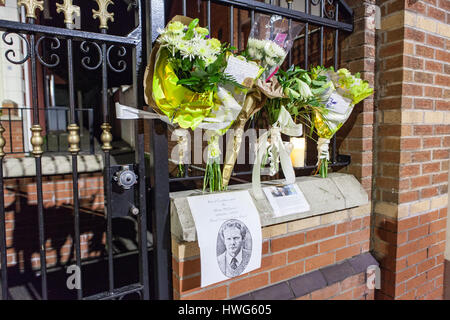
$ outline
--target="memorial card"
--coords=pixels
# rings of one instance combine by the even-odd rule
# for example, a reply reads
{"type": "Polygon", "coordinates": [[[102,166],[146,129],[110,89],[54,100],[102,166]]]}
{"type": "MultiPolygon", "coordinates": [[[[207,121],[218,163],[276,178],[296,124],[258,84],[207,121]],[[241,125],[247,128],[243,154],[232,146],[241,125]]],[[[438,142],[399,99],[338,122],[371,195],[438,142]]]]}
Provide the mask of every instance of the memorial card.
{"type": "Polygon", "coordinates": [[[290,214],[306,212],[310,210],[309,204],[303,194],[299,188],[295,183],[290,185],[280,186],[274,186],[263,188],[263,190],[267,197],[269,202],[273,209],[274,215],[278,217],[285,216],[290,214]]]}
{"type": "Polygon", "coordinates": [[[195,223],[201,259],[201,288],[257,269],[261,267],[262,238],[259,214],[248,191],[238,191],[207,195],[188,197],[188,201],[195,223]]]}

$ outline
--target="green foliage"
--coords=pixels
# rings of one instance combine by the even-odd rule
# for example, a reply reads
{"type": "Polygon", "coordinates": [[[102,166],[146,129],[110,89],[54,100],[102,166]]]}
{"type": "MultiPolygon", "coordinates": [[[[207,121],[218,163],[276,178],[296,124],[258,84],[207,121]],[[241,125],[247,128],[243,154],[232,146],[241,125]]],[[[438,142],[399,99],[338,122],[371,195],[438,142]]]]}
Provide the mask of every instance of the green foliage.
{"type": "Polygon", "coordinates": [[[223,72],[227,65],[227,56],[233,51],[237,49],[227,44],[223,44],[221,52],[215,61],[207,66],[206,65],[205,61],[199,58],[192,60],[183,57],[178,53],[171,60],[175,72],[178,78],[180,79],[177,84],[182,85],[195,92],[202,93],[208,91],[217,91],[217,85],[223,85],[230,84],[236,87],[243,88],[233,77],[223,72]]]}

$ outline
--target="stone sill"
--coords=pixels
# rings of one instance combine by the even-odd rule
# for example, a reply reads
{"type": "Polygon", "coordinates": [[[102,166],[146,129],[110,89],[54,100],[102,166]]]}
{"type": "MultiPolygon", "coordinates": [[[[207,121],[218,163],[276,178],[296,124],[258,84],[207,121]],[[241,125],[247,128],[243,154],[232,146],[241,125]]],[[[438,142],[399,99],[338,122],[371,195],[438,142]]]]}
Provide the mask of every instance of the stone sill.
{"type": "MultiPolygon", "coordinates": [[[[275,217],[267,199],[256,201],[251,190],[251,183],[235,185],[230,186],[227,192],[231,192],[241,190],[249,190],[259,213],[262,227],[266,227],[277,224],[301,219],[323,214],[361,206],[368,204],[368,195],[361,185],[353,175],[338,173],[331,173],[328,178],[323,178],[312,176],[297,177],[296,182],[311,207],[311,211],[280,217],[275,217]]],[[[197,241],[195,225],[186,197],[205,194],[200,190],[185,191],[170,193],[171,203],[170,213],[171,215],[171,232],[173,236],[182,241],[192,242],[197,241]]],[[[283,180],[271,180],[273,181],[262,183],[263,187],[276,183],[281,183],[283,180]]]]}
{"type": "MultiPolygon", "coordinates": [[[[36,172],[35,157],[25,157],[23,158],[4,158],[3,163],[3,174],[4,178],[8,178],[31,177],[36,176],[36,172]]],[[[68,174],[72,173],[72,156],[68,155],[63,155],[59,156],[42,156],[42,176],[68,174]]],[[[80,155],[77,157],[78,169],[78,173],[96,172],[103,170],[103,159],[102,155],[80,155]]]]}

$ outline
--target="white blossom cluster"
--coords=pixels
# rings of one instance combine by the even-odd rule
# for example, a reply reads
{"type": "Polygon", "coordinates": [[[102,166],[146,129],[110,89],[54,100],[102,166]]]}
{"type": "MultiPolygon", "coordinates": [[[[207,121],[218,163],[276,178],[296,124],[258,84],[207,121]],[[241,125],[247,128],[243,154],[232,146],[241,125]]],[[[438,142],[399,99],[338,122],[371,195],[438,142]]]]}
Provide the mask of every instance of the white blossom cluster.
{"type": "Polygon", "coordinates": [[[157,41],[159,42],[162,47],[167,47],[174,57],[179,51],[183,59],[187,58],[191,61],[197,58],[199,58],[205,61],[206,65],[208,65],[216,61],[217,57],[221,51],[221,45],[220,41],[214,38],[209,38],[209,33],[208,29],[200,27],[194,28],[194,33],[192,39],[185,39],[187,28],[182,22],[176,21],[171,23],[164,29],[159,29],[160,36],[157,41]]]}
{"type": "Polygon", "coordinates": [[[261,40],[253,38],[248,38],[248,53],[251,58],[260,61],[263,66],[270,68],[279,65],[283,61],[287,54],[285,50],[280,46],[274,42],[270,40],[261,40]]]}

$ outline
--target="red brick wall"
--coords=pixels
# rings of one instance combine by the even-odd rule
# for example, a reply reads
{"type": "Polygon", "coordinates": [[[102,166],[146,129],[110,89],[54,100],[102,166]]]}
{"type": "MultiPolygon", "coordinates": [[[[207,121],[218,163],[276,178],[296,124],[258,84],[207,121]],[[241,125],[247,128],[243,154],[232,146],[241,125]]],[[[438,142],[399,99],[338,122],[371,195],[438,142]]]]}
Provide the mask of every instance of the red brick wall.
{"type": "MultiPolygon", "coordinates": [[[[6,232],[8,267],[22,270],[39,268],[40,264],[36,183],[34,178],[19,178],[15,179],[5,179],[5,192],[6,232]]],[[[59,263],[65,263],[69,258],[74,259],[74,245],[72,241],[74,234],[74,228],[72,179],[72,175],[43,176],[43,196],[47,263],[49,267],[59,263]]],[[[82,258],[90,257],[99,255],[102,247],[105,243],[103,205],[104,207],[103,186],[103,177],[101,173],[79,174],[80,220],[81,246],[81,254],[82,258]]]]}
{"type": "Polygon", "coordinates": [[[2,119],[1,124],[5,130],[3,134],[3,138],[5,139],[6,143],[4,148],[4,152],[9,153],[14,152],[14,153],[18,152],[20,154],[15,154],[14,157],[19,157],[23,156],[24,147],[23,142],[23,135],[22,120],[11,120],[11,122],[3,120],[2,119]]]}
{"type": "MultiPolygon", "coordinates": [[[[373,138],[374,116],[374,97],[371,96],[356,106],[346,124],[337,132],[337,140],[340,145],[339,153],[351,156],[351,165],[340,171],[355,175],[369,195],[371,199],[373,160],[373,138]]],[[[353,73],[359,72],[364,80],[367,80],[371,86],[378,90],[374,84],[375,66],[375,0],[347,0],[347,4],[353,8],[354,12],[354,29],[353,33],[349,34],[340,33],[340,39],[342,39],[340,51],[340,68],[347,68],[353,73]]]]}
{"type": "Polygon", "coordinates": [[[445,234],[448,193],[448,166],[450,139],[450,116],[449,112],[450,80],[448,76],[450,57],[448,50],[450,31],[449,25],[450,1],[446,0],[414,1],[378,1],[382,14],[381,29],[377,34],[377,108],[375,188],[375,223],[373,249],[381,264],[382,272],[382,288],[376,297],[384,299],[427,299],[442,298],[443,255],[445,244],[445,234]]]}
{"type": "MultiPolygon", "coordinates": [[[[229,299],[295,277],[344,260],[368,251],[369,247],[370,223],[370,205],[358,208],[336,212],[319,216],[263,228],[262,267],[252,272],[200,289],[200,266],[199,249],[197,243],[180,242],[172,238],[172,251],[173,255],[172,266],[173,291],[174,299],[229,299]]],[[[346,287],[341,293],[349,294],[346,287]]],[[[353,298],[360,298],[356,294],[353,298]]]]}

